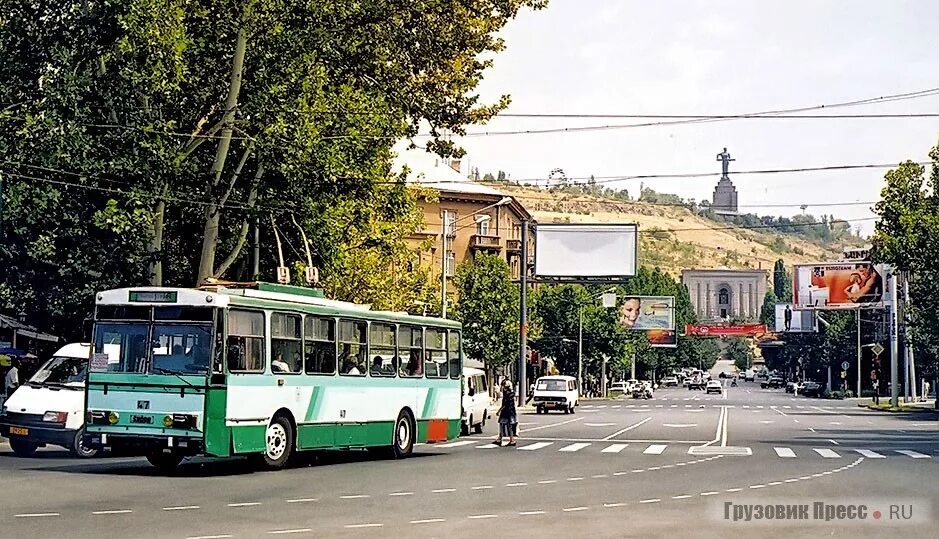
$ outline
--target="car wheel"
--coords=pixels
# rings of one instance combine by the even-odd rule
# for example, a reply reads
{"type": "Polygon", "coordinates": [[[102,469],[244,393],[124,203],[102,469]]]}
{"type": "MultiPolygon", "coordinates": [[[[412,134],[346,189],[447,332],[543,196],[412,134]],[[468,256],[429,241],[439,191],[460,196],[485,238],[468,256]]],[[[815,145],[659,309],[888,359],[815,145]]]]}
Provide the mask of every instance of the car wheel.
{"type": "Polygon", "coordinates": [[[24,458],[33,456],[39,447],[39,444],[34,442],[17,438],[10,438],[9,441],[13,453],[18,457],[22,457],[24,458]]]}
{"type": "Polygon", "coordinates": [[[98,449],[86,447],[83,442],[84,440],[84,428],[78,430],[69,449],[70,453],[74,456],[80,458],[92,458],[98,453],[98,449]]]}
{"type": "Polygon", "coordinates": [[[285,417],[281,415],[275,417],[267,427],[265,435],[265,449],[258,460],[259,464],[265,469],[274,470],[282,468],[286,465],[292,453],[294,445],[294,432],[289,420],[285,417]]]}
{"type": "Polygon", "coordinates": [[[412,453],[415,441],[414,438],[414,427],[410,415],[407,410],[402,410],[399,414],[398,418],[395,423],[395,427],[393,437],[393,458],[400,459],[407,457],[412,453]]]}

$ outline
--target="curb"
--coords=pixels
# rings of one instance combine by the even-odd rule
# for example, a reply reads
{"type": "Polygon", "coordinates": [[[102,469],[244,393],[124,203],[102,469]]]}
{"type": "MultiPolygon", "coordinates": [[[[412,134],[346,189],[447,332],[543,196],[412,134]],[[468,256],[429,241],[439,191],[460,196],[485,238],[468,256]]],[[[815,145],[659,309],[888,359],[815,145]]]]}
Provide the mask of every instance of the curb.
{"type": "Polygon", "coordinates": [[[932,413],[934,414],[939,413],[939,410],[932,408],[916,406],[885,407],[872,404],[862,403],[858,403],[857,406],[861,408],[865,408],[874,411],[894,413],[932,413]]]}

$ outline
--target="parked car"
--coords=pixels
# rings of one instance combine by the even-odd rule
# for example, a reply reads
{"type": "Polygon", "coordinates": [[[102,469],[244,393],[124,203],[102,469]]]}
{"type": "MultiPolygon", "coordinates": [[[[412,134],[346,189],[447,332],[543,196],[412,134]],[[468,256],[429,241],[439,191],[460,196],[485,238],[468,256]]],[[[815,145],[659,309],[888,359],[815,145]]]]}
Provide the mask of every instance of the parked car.
{"type": "Polygon", "coordinates": [[[760,387],[764,389],[776,389],[784,386],[784,381],[782,377],[772,376],[766,382],[761,382],[760,387]]]}
{"type": "Polygon", "coordinates": [[[667,387],[676,387],[679,385],[677,377],[673,376],[669,376],[671,377],[667,377],[662,380],[662,386],[667,387]]]}
{"type": "Polygon", "coordinates": [[[548,409],[563,410],[566,414],[574,413],[578,402],[578,392],[576,386],[576,379],[569,376],[549,376],[540,378],[536,382],[532,399],[537,413],[547,413],[548,409]]]}
{"type": "Polygon", "coordinates": [[[627,383],[623,381],[619,381],[617,382],[613,382],[610,386],[608,391],[611,393],[617,392],[615,393],[628,394],[627,383]]]}
{"type": "Polygon", "coordinates": [[[803,384],[802,382],[796,381],[787,382],[785,389],[786,393],[798,394],[803,384]]]}
{"type": "Polygon", "coordinates": [[[821,394],[823,390],[823,386],[816,382],[811,381],[807,381],[803,383],[800,392],[800,394],[807,397],[817,397],[821,394]]]}
{"type": "Polygon", "coordinates": [[[755,379],[755,374],[753,370],[748,370],[744,373],[744,377],[745,381],[749,382],[753,382],[755,379]]]}
{"type": "Polygon", "coordinates": [[[707,395],[713,392],[722,393],[723,389],[720,381],[716,380],[712,380],[707,382],[705,390],[707,395]]]}
{"type": "Polygon", "coordinates": [[[464,390],[463,394],[462,429],[464,435],[469,434],[471,430],[480,435],[489,416],[490,399],[485,371],[465,366],[463,370],[463,378],[464,390]]]}

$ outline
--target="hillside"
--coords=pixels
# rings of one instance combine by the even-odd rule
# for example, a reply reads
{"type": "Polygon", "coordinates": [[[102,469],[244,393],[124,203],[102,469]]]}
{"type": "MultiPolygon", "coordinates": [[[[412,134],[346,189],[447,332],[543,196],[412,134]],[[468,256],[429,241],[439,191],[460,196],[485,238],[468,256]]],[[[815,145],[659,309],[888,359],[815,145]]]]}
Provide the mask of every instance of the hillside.
{"type": "MultiPolygon", "coordinates": [[[[626,202],[594,195],[553,192],[543,189],[504,184],[500,184],[499,189],[517,198],[540,222],[601,223],[638,223],[641,231],[640,260],[643,265],[656,266],[677,277],[684,268],[754,268],[771,269],[775,260],[782,258],[787,265],[836,260],[840,258],[844,243],[826,245],[793,235],[776,233],[765,228],[747,228],[719,223],[695,214],[687,208],[679,205],[657,205],[634,201],[626,202]]],[[[862,242],[857,237],[848,242],[852,245],[862,242]]]]}

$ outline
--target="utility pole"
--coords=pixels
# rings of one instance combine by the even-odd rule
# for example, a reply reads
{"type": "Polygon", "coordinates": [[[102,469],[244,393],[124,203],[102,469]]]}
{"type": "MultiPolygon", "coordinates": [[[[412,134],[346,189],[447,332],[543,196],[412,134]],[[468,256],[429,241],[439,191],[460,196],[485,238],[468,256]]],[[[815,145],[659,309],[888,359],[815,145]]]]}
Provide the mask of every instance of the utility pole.
{"type": "Polygon", "coordinates": [[[526,219],[521,221],[521,256],[520,295],[520,304],[519,329],[520,333],[519,350],[519,371],[518,378],[519,382],[518,405],[523,407],[526,402],[527,387],[526,382],[527,344],[527,289],[528,283],[527,279],[528,275],[528,231],[529,223],[526,219]]]}
{"type": "Polygon", "coordinates": [[[891,308],[890,321],[890,341],[891,363],[891,386],[890,405],[896,408],[899,404],[899,383],[898,369],[899,365],[898,358],[898,315],[897,311],[898,307],[898,296],[897,289],[898,281],[895,269],[891,274],[888,280],[890,291],[891,308]]]}
{"type": "Polygon", "coordinates": [[[442,222],[441,273],[441,318],[447,319],[447,275],[448,247],[447,247],[449,231],[449,210],[443,210],[442,217],[442,222]]]}
{"type": "Polygon", "coordinates": [[[905,350],[905,367],[904,371],[906,372],[905,393],[907,400],[911,397],[915,400],[917,396],[913,351],[913,346],[907,322],[908,314],[910,310],[910,296],[909,292],[910,284],[909,272],[906,271],[904,281],[904,332],[906,349],[905,350]]]}
{"type": "Polygon", "coordinates": [[[860,398],[861,394],[861,365],[862,359],[861,336],[861,310],[857,309],[856,313],[857,331],[857,388],[856,397],[860,398]]]}
{"type": "Polygon", "coordinates": [[[579,395],[583,396],[583,358],[582,354],[583,350],[583,333],[582,329],[583,323],[583,306],[579,304],[578,311],[579,315],[578,338],[578,367],[577,382],[579,395]]]}
{"type": "Polygon", "coordinates": [[[260,275],[260,218],[256,216],[254,222],[253,241],[252,272],[250,280],[258,280],[260,275]]]}

